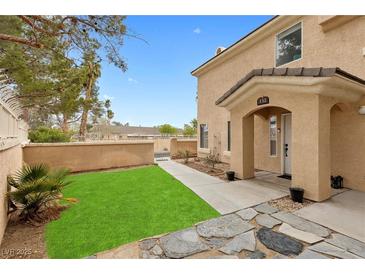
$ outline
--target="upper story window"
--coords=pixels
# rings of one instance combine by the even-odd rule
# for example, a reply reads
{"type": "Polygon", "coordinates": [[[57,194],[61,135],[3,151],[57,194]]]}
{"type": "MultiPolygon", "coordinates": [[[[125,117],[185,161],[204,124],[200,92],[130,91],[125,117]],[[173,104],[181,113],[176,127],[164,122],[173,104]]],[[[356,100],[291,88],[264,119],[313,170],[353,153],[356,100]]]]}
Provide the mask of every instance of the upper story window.
{"type": "Polygon", "coordinates": [[[275,116],[271,116],[269,120],[269,128],[270,150],[270,156],[276,156],[277,154],[277,116],[273,115],[275,116]]]}
{"type": "Polygon", "coordinates": [[[276,66],[280,66],[284,64],[288,63],[301,58],[302,56],[302,23],[299,23],[282,32],[276,36],[276,66]]]}
{"type": "Polygon", "coordinates": [[[207,124],[200,124],[200,148],[208,148],[208,128],[207,124]]]}

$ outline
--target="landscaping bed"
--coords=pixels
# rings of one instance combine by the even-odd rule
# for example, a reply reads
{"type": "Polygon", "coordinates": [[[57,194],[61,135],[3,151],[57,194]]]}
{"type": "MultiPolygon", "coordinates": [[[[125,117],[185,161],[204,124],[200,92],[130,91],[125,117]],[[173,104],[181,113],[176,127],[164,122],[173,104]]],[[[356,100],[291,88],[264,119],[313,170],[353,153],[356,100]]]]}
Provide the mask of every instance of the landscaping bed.
{"type": "Polygon", "coordinates": [[[36,259],[47,258],[44,239],[44,233],[45,225],[43,224],[36,226],[29,224],[19,223],[15,223],[10,221],[8,224],[5,235],[4,235],[0,249],[0,259],[22,259],[27,258],[36,259]]]}
{"type": "Polygon", "coordinates": [[[215,165],[214,170],[210,165],[206,164],[203,158],[192,158],[187,162],[184,160],[180,159],[174,160],[176,161],[197,170],[205,173],[209,175],[217,177],[223,180],[227,181],[226,173],[229,169],[230,168],[229,164],[221,162],[216,164],[215,165]]]}

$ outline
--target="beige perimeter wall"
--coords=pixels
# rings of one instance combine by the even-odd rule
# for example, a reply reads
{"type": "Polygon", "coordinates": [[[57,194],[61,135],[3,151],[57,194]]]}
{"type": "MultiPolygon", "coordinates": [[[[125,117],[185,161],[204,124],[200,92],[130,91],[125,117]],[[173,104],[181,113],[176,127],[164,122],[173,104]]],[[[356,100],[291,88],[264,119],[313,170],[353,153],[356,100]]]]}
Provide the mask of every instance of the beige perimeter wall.
{"type": "Polygon", "coordinates": [[[154,164],[154,143],[151,141],[138,141],[128,142],[123,142],[73,143],[47,144],[28,144],[23,149],[24,162],[28,164],[45,163],[54,168],[67,167],[73,172],[96,170],[141,165],[154,164]]]}
{"type": "Polygon", "coordinates": [[[197,154],[197,140],[195,139],[191,139],[183,140],[185,139],[180,140],[175,138],[172,138],[170,144],[170,154],[172,158],[177,157],[180,151],[182,152],[189,151],[192,156],[196,156],[197,154]]]}
{"type": "Polygon", "coordinates": [[[21,167],[22,163],[22,153],[21,144],[16,145],[11,147],[3,150],[0,149],[0,244],[7,224],[8,217],[7,219],[7,208],[8,210],[7,203],[6,195],[7,189],[7,175],[11,174],[21,167]]]}

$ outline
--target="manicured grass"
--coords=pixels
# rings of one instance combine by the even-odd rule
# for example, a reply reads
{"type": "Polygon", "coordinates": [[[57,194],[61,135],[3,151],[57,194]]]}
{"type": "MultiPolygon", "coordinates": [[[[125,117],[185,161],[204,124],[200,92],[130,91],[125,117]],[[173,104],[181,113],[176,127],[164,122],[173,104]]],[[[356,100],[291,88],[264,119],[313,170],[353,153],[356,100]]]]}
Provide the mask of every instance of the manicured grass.
{"type": "Polygon", "coordinates": [[[48,224],[46,228],[46,237],[47,253],[50,258],[80,258],[130,242],[146,237],[173,231],[188,227],[200,221],[214,217],[219,216],[218,212],[172,176],[156,166],[152,166],[115,172],[101,172],[81,174],[72,176],[73,183],[66,187],[64,191],[64,197],[78,198],[78,202],[62,213],[61,218],[48,224]]]}

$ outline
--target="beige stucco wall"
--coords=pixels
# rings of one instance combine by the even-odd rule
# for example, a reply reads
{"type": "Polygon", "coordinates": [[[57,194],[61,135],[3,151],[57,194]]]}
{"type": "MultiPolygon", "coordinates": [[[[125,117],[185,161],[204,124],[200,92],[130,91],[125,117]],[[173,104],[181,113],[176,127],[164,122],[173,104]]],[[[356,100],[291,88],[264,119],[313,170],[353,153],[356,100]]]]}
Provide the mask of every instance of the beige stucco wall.
{"type": "Polygon", "coordinates": [[[68,168],[73,172],[95,170],[150,164],[154,164],[154,145],[152,141],[126,141],[124,142],[109,142],[87,143],[34,144],[28,144],[23,149],[24,162],[28,164],[45,163],[54,168],[58,168],[63,167],[68,168]]]}
{"type": "Polygon", "coordinates": [[[192,156],[197,155],[197,140],[195,139],[182,139],[172,138],[170,144],[170,154],[173,158],[178,156],[179,152],[182,152],[189,151],[192,156]]]}
{"type": "MultiPolygon", "coordinates": [[[[283,66],[284,67],[337,67],[365,79],[365,58],[362,53],[365,46],[365,16],[353,17],[348,20],[338,19],[342,23],[335,24],[337,19],[321,18],[314,16],[283,16],[272,21],[256,35],[257,39],[250,38],[232,51],[218,58],[210,65],[196,73],[198,80],[198,122],[208,124],[209,132],[208,142],[210,150],[198,150],[199,156],[203,156],[211,150],[215,149],[220,155],[227,155],[225,151],[227,146],[227,121],[232,120],[229,112],[224,108],[215,105],[215,101],[238,81],[253,69],[275,67],[275,40],[276,34],[301,21],[303,25],[303,45],[302,58],[283,66]],[[325,21],[331,22],[331,29],[325,25],[325,21]]],[[[337,160],[332,160],[341,163],[338,155],[347,154],[350,150],[353,158],[363,161],[355,163],[354,169],[363,170],[362,165],[365,161],[364,155],[365,145],[359,141],[365,134],[364,127],[358,124],[364,122],[364,117],[353,115],[358,118],[347,121],[347,128],[351,128],[351,135],[358,137],[346,137],[358,142],[351,142],[345,145],[339,140],[336,154],[337,160]]],[[[341,170],[346,176],[347,185],[357,189],[365,190],[364,174],[360,172],[352,173],[349,165],[344,164],[341,170]]],[[[275,162],[271,167],[268,153],[266,157],[263,152],[258,152],[262,159],[255,158],[255,164],[257,168],[278,170],[275,162]]],[[[260,128],[265,126],[257,122],[255,131],[257,140],[263,140],[268,138],[263,131],[260,137],[260,128]]],[[[221,160],[229,162],[231,157],[225,156],[221,160]]],[[[307,141],[299,137],[295,142],[307,141]]],[[[212,45],[212,54],[214,50],[216,45],[212,45]]],[[[356,112],[356,105],[352,112],[356,112]]],[[[255,146],[257,152],[261,150],[255,146]]],[[[290,92],[287,96],[293,97],[290,92]]],[[[263,146],[262,151],[267,150],[263,146]]]]}
{"type": "Polygon", "coordinates": [[[7,201],[6,197],[7,187],[7,176],[13,173],[17,170],[22,167],[22,150],[20,144],[15,145],[3,150],[0,149],[0,244],[2,239],[6,226],[8,218],[7,217],[7,201]]]}
{"type": "Polygon", "coordinates": [[[153,139],[154,143],[154,151],[157,152],[165,152],[170,150],[170,138],[166,138],[158,137],[153,139]]]}

